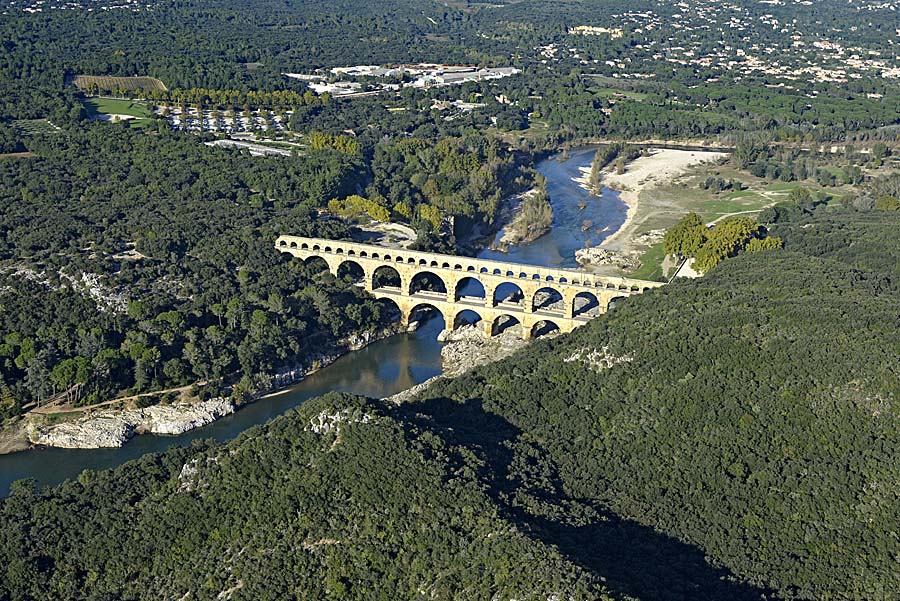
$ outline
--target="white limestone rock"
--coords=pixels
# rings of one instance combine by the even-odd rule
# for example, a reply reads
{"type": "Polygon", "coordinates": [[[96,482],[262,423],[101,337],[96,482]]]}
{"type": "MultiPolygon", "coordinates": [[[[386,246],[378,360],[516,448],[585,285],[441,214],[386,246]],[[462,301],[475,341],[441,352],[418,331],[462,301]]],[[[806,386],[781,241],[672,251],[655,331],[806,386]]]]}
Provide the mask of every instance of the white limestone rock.
{"type": "Polygon", "coordinates": [[[349,409],[343,409],[343,410],[332,412],[326,410],[321,412],[317,415],[310,419],[310,427],[306,429],[312,431],[317,434],[327,434],[333,431],[337,433],[340,429],[340,425],[344,423],[368,423],[372,421],[373,417],[366,413],[361,413],[357,410],[349,409]]]}
{"type": "Polygon", "coordinates": [[[74,421],[47,426],[33,426],[29,433],[29,439],[32,444],[64,448],[103,448],[120,447],[136,433],[152,433],[162,435],[177,435],[208,424],[223,416],[233,413],[235,408],[230,399],[216,398],[195,403],[166,406],[155,406],[142,409],[118,410],[103,410],[90,413],[74,421]]]}
{"type": "Polygon", "coordinates": [[[599,349],[593,349],[585,347],[578,350],[568,357],[562,360],[567,363],[578,362],[595,371],[600,372],[619,364],[632,362],[634,358],[629,354],[618,356],[611,354],[608,346],[604,346],[599,349]]]}
{"type": "Polygon", "coordinates": [[[608,250],[598,247],[592,247],[575,250],[575,258],[578,263],[583,266],[596,265],[610,265],[618,267],[625,270],[632,270],[640,267],[640,261],[634,257],[617,252],[608,250]]]}
{"type": "Polygon", "coordinates": [[[230,400],[223,398],[214,398],[200,403],[165,406],[155,406],[140,410],[139,420],[136,425],[136,429],[139,433],[146,432],[163,435],[178,435],[199,427],[206,425],[226,415],[233,413],[235,409],[234,405],[230,400]]]}
{"type": "Polygon", "coordinates": [[[484,336],[482,323],[464,326],[453,331],[447,338],[448,343],[441,350],[444,375],[452,377],[459,375],[475,367],[497,361],[508,356],[527,345],[527,341],[521,340],[521,326],[510,327],[499,334],[488,338],[484,336]]]}
{"type": "Polygon", "coordinates": [[[31,443],[39,445],[70,449],[83,448],[110,448],[121,447],[133,434],[134,426],[127,420],[120,416],[109,414],[88,419],[58,424],[47,428],[36,428],[29,432],[29,439],[31,443]]]}

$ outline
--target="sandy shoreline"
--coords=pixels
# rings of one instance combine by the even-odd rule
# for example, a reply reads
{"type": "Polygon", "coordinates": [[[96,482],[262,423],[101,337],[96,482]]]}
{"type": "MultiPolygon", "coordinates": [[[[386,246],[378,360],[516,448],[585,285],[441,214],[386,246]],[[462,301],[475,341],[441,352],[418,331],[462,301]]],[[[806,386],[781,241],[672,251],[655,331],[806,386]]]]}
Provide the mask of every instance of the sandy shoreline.
{"type": "MultiPolygon", "coordinates": [[[[622,225],[598,246],[608,249],[627,252],[633,250],[637,227],[636,219],[640,212],[640,197],[642,192],[670,182],[696,165],[717,161],[728,156],[728,153],[711,151],[662,149],[649,149],[647,156],[642,156],[627,164],[625,173],[619,174],[607,171],[602,175],[602,185],[618,192],[620,200],[626,205],[626,217],[622,225]]],[[[583,188],[590,191],[590,167],[581,167],[582,177],[572,178],[583,188]]]]}

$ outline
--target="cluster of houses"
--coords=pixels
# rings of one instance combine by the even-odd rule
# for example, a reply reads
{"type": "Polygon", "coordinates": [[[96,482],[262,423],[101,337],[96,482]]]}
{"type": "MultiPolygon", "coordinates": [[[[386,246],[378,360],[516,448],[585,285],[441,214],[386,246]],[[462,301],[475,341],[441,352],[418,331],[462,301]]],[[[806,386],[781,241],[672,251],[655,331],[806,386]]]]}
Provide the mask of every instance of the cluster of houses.
{"type": "Polygon", "coordinates": [[[521,72],[516,67],[493,67],[455,66],[435,64],[413,64],[411,65],[385,66],[365,65],[333,68],[328,71],[311,74],[285,73],[284,76],[305,81],[310,88],[318,94],[328,93],[333,96],[356,96],[374,94],[388,90],[398,90],[404,87],[425,88],[456,85],[471,81],[483,81],[508,77],[521,72]]]}
{"type": "MultiPolygon", "coordinates": [[[[568,33],[574,37],[605,36],[613,39],[631,36],[637,39],[633,47],[636,57],[621,57],[614,60],[584,57],[588,52],[578,48],[583,43],[575,41],[562,47],[556,44],[539,48],[538,53],[545,60],[580,59],[583,64],[602,63],[620,70],[619,77],[637,76],[634,66],[642,63],[639,56],[680,66],[730,71],[739,77],[763,75],[783,82],[772,84],[778,87],[791,87],[790,81],[841,83],[873,74],[887,79],[900,79],[900,64],[880,50],[849,45],[842,41],[845,32],[832,28],[833,39],[802,31],[796,20],[787,20],[770,13],[752,10],[746,4],[727,0],[692,0],[672,3],[673,13],[662,15],[651,10],[631,11],[605,16],[603,25],[579,25],[568,28],[568,33]],[[732,40],[711,45],[710,39],[732,40]]],[[[763,0],[759,4],[784,5],[788,0],[763,0]]],[[[861,4],[859,10],[875,10],[876,6],[861,4]]],[[[794,4],[811,5],[807,0],[794,0],[794,4]]]]}

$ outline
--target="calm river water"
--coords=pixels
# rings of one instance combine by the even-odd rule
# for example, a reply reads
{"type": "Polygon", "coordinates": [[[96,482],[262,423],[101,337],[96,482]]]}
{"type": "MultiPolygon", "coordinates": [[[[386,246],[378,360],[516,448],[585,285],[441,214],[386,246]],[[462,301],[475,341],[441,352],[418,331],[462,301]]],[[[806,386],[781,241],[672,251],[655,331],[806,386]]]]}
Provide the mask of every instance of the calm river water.
{"type": "Polygon", "coordinates": [[[579,168],[590,167],[596,148],[586,147],[571,151],[567,160],[559,161],[552,157],[538,164],[535,168],[547,179],[547,189],[553,209],[552,227],[544,236],[526,245],[510,247],[507,253],[490,250],[481,251],[478,256],[496,260],[557,267],[578,267],[573,254],[588,242],[593,246],[598,244],[621,227],[626,217],[626,206],[620,199],[617,192],[604,188],[600,198],[594,197],[572,180],[581,176],[579,168]],[[590,222],[590,226],[584,231],[585,222],[590,222]]]}
{"type": "MultiPolygon", "coordinates": [[[[7,495],[11,482],[23,478],[34,478],[39,485],[56,484],[75,476],[83,470],[112,468],[146,453],[163,451],[173,445],[188,445],[193,439],[210,438],[222,441],[232,438],[248,428],[267,421],[310,398],[332,391],[353,393],[377,398],[391,395],[441,373],[440,343],[435,339],[444,326],[440,316],[430,320],[414,333],[397,335],[345,356],[280,394],[262,399],[225,418],[180,436],[138,435],[120,449],[67,450],[42,448],[8,455],[0,455],[0,495],[7,495]]],[[[625,207],[614,192],[605,190],[599,200],[581,189],[572,179],[580,176],[579,167],[589,166],[593,156],[593,148],[573,150],[566,161],[559,162],[553,157],[542,162],[536,167],[546,178],[554,215],[552,231],[530,244],[511,248],[509,253],[485,250],[479,256],[501,260],[551,266],[576,266],[572,253],[588,240],[596,244],[620,227],[625,217],[625,207]],[[583,220],[591,220],[591,229],[582,232],[583,220]],[[578,207],[583,201],[586,205],[583,210],[578,207]],[[596,231],[608,228],[600,235],[596,231]]]]}

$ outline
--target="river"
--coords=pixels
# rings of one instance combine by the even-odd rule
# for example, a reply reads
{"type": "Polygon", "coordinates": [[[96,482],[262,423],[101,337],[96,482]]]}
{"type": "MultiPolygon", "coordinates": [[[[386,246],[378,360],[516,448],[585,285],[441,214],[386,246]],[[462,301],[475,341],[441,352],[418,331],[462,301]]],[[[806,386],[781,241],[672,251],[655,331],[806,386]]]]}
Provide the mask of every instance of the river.
{"type": "MultiPolygon", "coordinates": [[[[75,476],[85,469],[97,470],[111,468],[150,452],[161,452],[174,445],[188,445],[193,439],[211,438],[221,441],[231,439],[252,426],[263,423],[309,399],[331,391],[344,392],[379,398],[399,392],[441,373],[440,344],[436,337],[445,325],[439,316],[428,321],[414,333],[396,335],[344,356],[285,391],[262,399],[214,423],[179,436],[140,435],[135,437],[122,448],[79,450],[41,448],[0,456],[0,494],[6,495],[13,480],[32,477],[40,485],[53,485],[75,476]]],[[[550,232],[529,244],[509,248],[509,253],[487,250],[478,255],[487,258],[550,266],[575,267],[573,252],[589,240],[596,244],[614,232],[624,221],[626,208],[613,191],[605,190],[598,201],[572,180],[580,176],[579,167],[590,166],[594,149],[582,148],[571,152],[568,159],[561,162],[552,157],[538,164],[536,169],[547,178],[547,187],[554,213],[553,226],[550,232]],[[591,230],[581,231],[584,219],[592,221],[591,230]],[[608,226],[601,236],[595,231],[608,226]],[[583,210],[578,207],[583,201],[586,205],[583,210]]]]}
{"type": "MultiPolygon", "coordinates": [[[[599,200],[572,180],[581,177],[580,167],[590,167],[596,149],[592,146],[571,150],[567,160],[558,161],[554,156],[541,162],[535,167],[546,179],[548,193],[553,211],[551,229],[543,236],[528,244],[510,247],[506,253],[488,249],[483,250],[477,256],[497,260],[566,268],[578,267],[573,254],[588,243],[592,246],[597,245],[621,227],[627,215],[627,208],[616,192],[604,187],[599,200]],[[586,230],[581,229],[585,221],[591,222],[591,226],[586,230]]],[[[502,230],[495,239],[502,237],[502,230]]]]}

